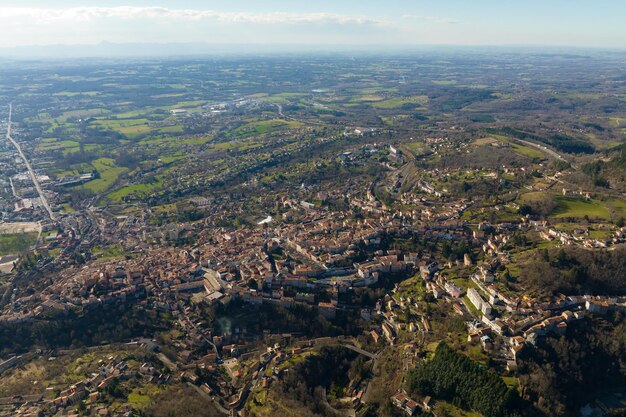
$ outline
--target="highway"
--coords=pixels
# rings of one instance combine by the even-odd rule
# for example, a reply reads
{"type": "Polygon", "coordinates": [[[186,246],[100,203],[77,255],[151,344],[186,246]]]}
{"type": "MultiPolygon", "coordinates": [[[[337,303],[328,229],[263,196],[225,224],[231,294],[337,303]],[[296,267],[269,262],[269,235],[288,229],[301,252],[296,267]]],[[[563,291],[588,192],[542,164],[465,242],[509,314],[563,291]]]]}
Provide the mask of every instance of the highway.
{"type": "Polygon", "coordinates": [[[50,206],[38,180],[28,160],[22,150],[19,144],[13,139],[11,135],[12,119],[12,104],[9,104],[9,113],[7,127],[7,132],[6,137],[9,142],[16,148],[20,156],[23,160],[27,168],[33,183],[40,197],[41,202],[44,207],[48,213],[50,218],[54,221],[55,217],[54,214],[50,206]]]}
{"type": "Polygon", "coordinates": [[[577,170],[576,164],[572,163],[561,154],[545,146],[540,144],[528,141],[519,139],[515,139],[515,141],[527,146],[533,147],[544,153],[553,157],[558,160],[569,163],[577,170]]]}

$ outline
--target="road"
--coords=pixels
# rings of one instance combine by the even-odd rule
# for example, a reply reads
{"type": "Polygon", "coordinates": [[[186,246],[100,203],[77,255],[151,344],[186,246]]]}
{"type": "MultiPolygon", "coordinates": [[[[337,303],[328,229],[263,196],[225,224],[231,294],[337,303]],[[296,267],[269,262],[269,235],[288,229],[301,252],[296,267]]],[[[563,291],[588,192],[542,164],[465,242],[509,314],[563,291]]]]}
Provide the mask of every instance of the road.
{"type": "Polygon", "coordinates": [[[576,164],[572,163],[561,154],[545,146],[540,144],[528,141],[519,139],[515,139],[515,141],[527,146],[533,147],[539,150],[544,153],[549,155],[560,161],[567,162],[571,164],[573,168],[577,169],[576,164]]]}
{"type": "Polygon", "coordinates": [[[340,343],[339,345],[343,347],[354,351],[365,356],[375,360],[378,359],[378,355],[374,354],[350,344],[340,343]]]}
{"type": "Polygon", "coordinates": [[[206,393],[199,387],[189,382],[186,384],[195,390],[202,396],[203,396],[211,401],[214,406],[216,407],[217,411],[224,415],[230,416],[232,412],[226,409],[217,401],[210,395],[206,393]]]}
{"type": "Polygon", "coordinates": [[[11,135],[12,119],[12,104],[9,104],[9,113],[7,127],[7,132],[6,137],[9,142],[16,148],[20,156],[23,160],[27,168],[30,175],[32,181],[40,197],[41,202],[44,207],[48,213],[50,218],[54,221],[55,216],[50,206],[38,180],[28,160],[22,150],[19,144],[13,139],[11,135]]]}
{"type": "Polygon", "coordinates": [[[16,192],[16,190],[14,184],[11,177],[10,179],[9,177],[10,183],[10,184],[13,196],[17,199],[19,199],[20,198],[16,192]]]}

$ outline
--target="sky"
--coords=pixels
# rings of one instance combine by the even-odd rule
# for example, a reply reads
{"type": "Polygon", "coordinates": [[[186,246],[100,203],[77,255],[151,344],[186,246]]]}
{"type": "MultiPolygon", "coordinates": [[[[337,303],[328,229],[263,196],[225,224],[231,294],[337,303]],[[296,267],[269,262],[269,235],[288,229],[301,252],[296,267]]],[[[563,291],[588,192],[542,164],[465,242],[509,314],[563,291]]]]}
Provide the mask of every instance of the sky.
{"type": "Polygon", "coordinates": [[[0,47],[97,44],[102,43],[193,43],[259,45],[324,45],[395,46],[402,47],[418,45],[510,45],[626,48],[626,0],[307,0],[176,0],[94,0],[0,0],[0,47]]]}

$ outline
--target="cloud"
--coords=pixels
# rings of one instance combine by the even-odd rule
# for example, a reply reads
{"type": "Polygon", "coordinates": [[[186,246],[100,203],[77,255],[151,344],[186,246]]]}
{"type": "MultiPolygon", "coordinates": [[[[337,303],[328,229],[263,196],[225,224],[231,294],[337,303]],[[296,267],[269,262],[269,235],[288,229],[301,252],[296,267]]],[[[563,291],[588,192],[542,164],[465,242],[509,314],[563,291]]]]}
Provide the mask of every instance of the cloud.
{"type": "Polygon", "coordinates": [[[387,21],[360,16],[354,16],[330,13],[293,13],[275,12],[271,13],[223,12],[208,10],[180,9],[173,9],[161,7],[144,7],[120,6],[118,7],[79,7],[55,9],[49,8],[0,7],[0,20],[18,20],[22,21],[26,19],[35,24],[52,24],[60,22],[87,22],[100,19],[142,19],[188,21],[211,20],[227,23],[276,24],[325,24],[348,25],[389,25],[387,21]]]}
{"type": "Polygon", "coordinates": [[[417,15],[406,14],[401,17],[407,20],[417,20],[433,22],[439,23],[450,24],[455,24],[459,23],[458,20],[450,18],[444,17],[427,16],[417,15]]]}

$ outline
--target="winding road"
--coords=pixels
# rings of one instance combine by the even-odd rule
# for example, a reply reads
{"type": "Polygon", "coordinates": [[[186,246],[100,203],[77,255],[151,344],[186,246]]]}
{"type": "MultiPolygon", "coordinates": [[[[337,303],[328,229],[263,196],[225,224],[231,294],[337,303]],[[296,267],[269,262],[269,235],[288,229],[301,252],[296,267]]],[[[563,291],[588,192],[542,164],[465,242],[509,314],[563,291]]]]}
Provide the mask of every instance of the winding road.
{"type": "Polygon", "coordinates": [[[20,156],[23,160],[27,168],[30,175],[32,181],[40,197],[41,202],[44,207],[49,215],[50,219],[54,220],[55,216],[50,206],[38,180],[33,170],[31,165],[22,150],[19,144],[13,139],[11,135],[12,119],[12,104],[9,104],[9,113],[7,127],[7,132],[6,137],[9,142],[16,148],[20,156]]]}

